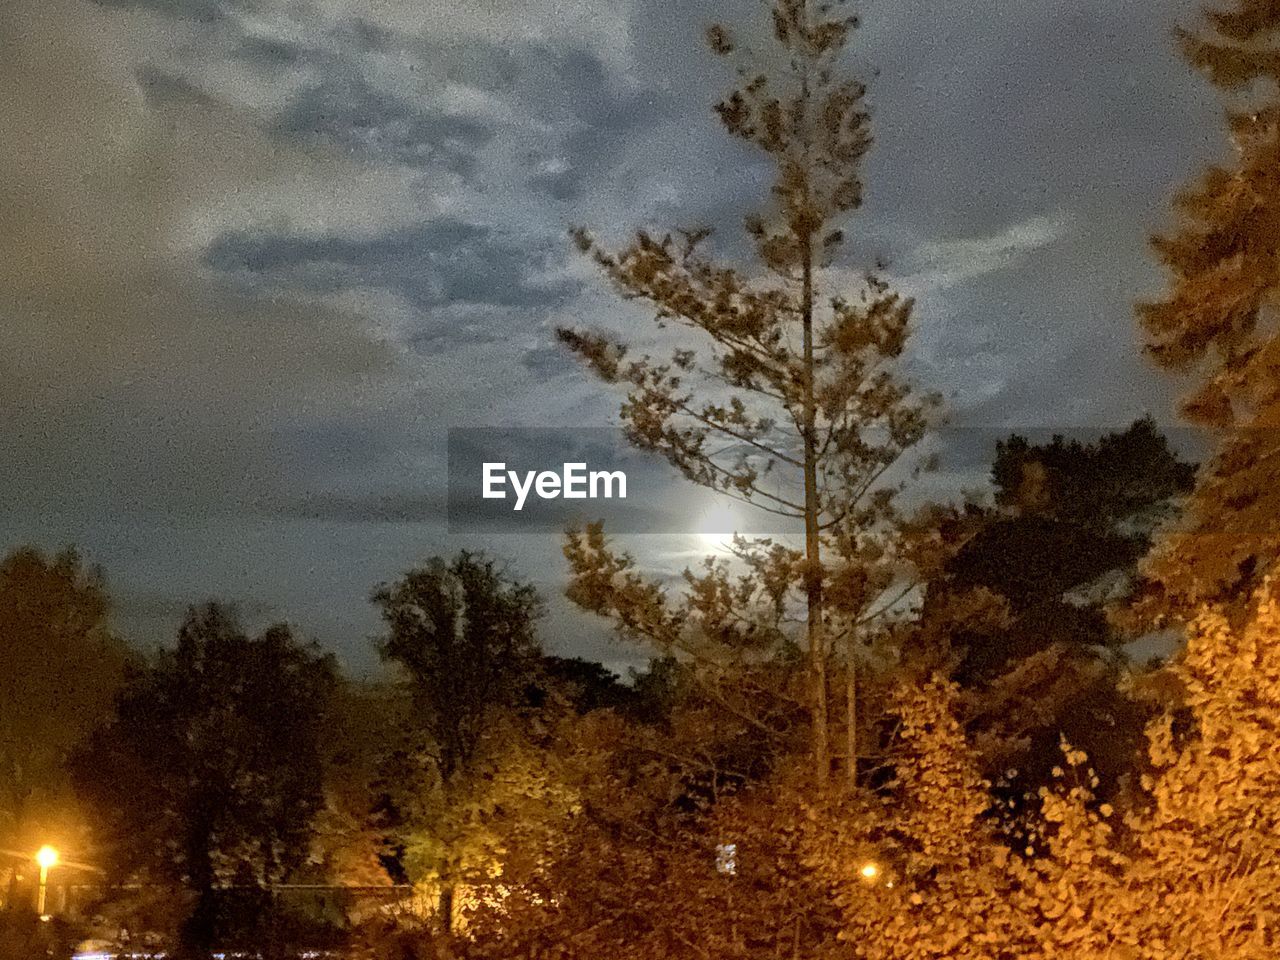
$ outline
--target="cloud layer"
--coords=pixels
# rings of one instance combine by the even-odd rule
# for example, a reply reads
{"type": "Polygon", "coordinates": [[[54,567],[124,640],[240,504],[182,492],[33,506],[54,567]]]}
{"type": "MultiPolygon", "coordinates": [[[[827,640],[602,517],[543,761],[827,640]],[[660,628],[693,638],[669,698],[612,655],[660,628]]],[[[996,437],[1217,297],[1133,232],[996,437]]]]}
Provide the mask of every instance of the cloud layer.
{"type": "MultiPolygon", "coordinates": [[[[582,222],[618,238],[637,226],[711,222],[731,230],[767,182],[758,161],[717,130],[708,109],[732,79],[700,50],[701,29],[715,16],[744,21],[759,6],[744,0],[503,0],[467,5],[395,0],[10,0],[0,11],[6,54],[0,62],[0,118],[13,149],[0,154],[0,404],[0,541],[77,542],[116,577],[125,627],[147,642],[166,636],[180,603],[214,594],[239,597],[254,616],[293,616],[359,667],[370,666],[368,588],[432,552],[453,550],[440,510],[447,428],[483,424],[606,425],[617,401],[592,385],[555,349],[550,330],[563,321],[612,325],[645,342],[644,315],[619,304],[563,242],[567,227],[582,222]]],[[[950,6],[883,0],[867,5],[856,60],[871,82],[877,144],[868,168],[868,207],[850,232],[856,257],[879,260],[919,302],[912,374],[948,394],[961,423],[1109,425],[1168,408],[1169,386],[1146,373],[1129,307],[1161,282],[1142,247],[1174,188],[1219,149],[1214,106],[1169,42],[1170,25],[1191,15],[1190,2],[973,0],[950,6]]],[[[487,544],[558,595],[554,537],[498,537],[487,544]]],[[[548,638],[557,648],[623,661],[640,655],[607,646],[598,628],[556,604],[548,638]]]]}

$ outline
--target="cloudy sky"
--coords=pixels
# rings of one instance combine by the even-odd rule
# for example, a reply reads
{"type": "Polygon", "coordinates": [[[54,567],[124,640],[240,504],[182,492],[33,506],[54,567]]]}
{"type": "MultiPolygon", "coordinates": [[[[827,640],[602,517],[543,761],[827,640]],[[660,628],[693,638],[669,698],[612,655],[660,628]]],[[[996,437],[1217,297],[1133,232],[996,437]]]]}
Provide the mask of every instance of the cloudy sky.
{"type": "MultiPolygon", "coordinates": [[[[567,226],[583,223],[613,237],[639,225],[733,224],[767,181],[752,157],[718,130],[708,110],[732,78],[700,48],[707,23],[755,18],[759,0],[6,0],[0,8],[0,212],[0,544],[76,545],[107,570],[124,632],[143,645],[171,636],[185,603],[213,596],[235,600],[248,621],[290,618],[359,671],[374,667],[369,589],[430,554],[485,545],[555,598],[564,587],[555,537],[449,535],[443,513],[446,430],[475,425],[596,426],[609,424],[617,401],[591,383],[552,343],[557,323],[609,324],[644,334],[644,318],[619,306],[564,241],[567,226]]],[[[1171,192],[1225,149],[1212,94],[1177,58],[1170,29],[1195,13],[1185,0],[876,0],[865,4],[853,60],[870,83],[876,145],[867,169],[868,203],[850,230],[858,254],[886,259],[898,284],[919,297],[911,374],[947,395],[955,422],[967,426],[1116,426],[1148,411],[1167,419],[1174,388],[1141,360],[1131,303],[1162,286],[1143,239],[1167,221],[1171,192]]],[[[555,600],[545,639],[551,648],[623,664],[640,658],[555,600]]]]}

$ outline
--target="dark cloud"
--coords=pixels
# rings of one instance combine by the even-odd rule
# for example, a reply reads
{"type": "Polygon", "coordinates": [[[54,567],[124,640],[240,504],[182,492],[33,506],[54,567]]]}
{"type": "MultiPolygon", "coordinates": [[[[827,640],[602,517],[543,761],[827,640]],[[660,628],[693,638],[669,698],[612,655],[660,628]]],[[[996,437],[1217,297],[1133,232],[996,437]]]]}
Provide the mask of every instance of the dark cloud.
{"type": "Polygon", "coordinates": [[[248,0],[91,0],[97,5],[103,7],[130,10],[143,10],[175,18],[205,23],[214,23],[228,14],[231,10],[239,8],[251,8],[257,4],[248,0]]]}
{"type": "Polygon", "coordinates": [[[561,345],[548,343],[526,351],[521,356],[520,363],[527,369],[541,377],[551,379],[582,370],[582,365],[574,355],[561,345]]]}
{"type": "Polygon", "coordinates": [[[177,104],[199,107],[212,107],[221,105],[219,100],[197,86],[187,78],[153,67],[142,67],[137,72],[137,82],[149,105],[177,104]]]}
{"type": "Polygon", "coordinates": [[[332,28],[331,36],[334,40],[350,47],[356,54],[383,53],[399,49],[412,42],[411,38],[397,33],[372,21],[366,17],[356,15],[345,18],[332,28]]]}
{"type": "Polygon", "coordinates": [[[306,62],[310,51],[305,45],[277,38],[247,35],[239,37],[231,51],[231,56],[271,73],[301,65],[306,62]]]}
{"type": "Polygon", "coordinates": [[[304,496],[279,508],[280,515],[296,519],[358,524],[416,523],[438,525],[447,511],[447,497],[440,491],[409,491],[411,492],[350,495],[331,493],[304,496]]]}
{"type": "Polygon", "coordinates": [[[529,178],[528,184],[531,189],[544,193],[554,200],[565,202],[577,199],[583,194],[584,188],[582,171],[578,167],[568,166],[564,169],[554,172],[539,173],[529,178]]]}
{"type": "Polygon", "coordinates": [[[329,78],[299,94],[273,125],[276,132],[285,137],[297,137],[354,152],[383,162],[390,161],[424,169],[440,168],[465,176],[474,172],[477,155],[495,135],[492,127],[473,118],[423,108],[417,102],[378,91],[361,78],[352,76],[329,78]]]}
{"type": "Polygon", "coordinates": [[[423,309],[446,305],[480,304],[507,307],[543,307],[563,302],[577,285],[550,274],[560,259],[503,236],[491,228],[445,217],[369,239],[333,236],[314,238],[284,235],[227,234],[210,245],[205,262],[218,271],[261,282],[327,292],[353,286],[371,286],[391,290],[423,309]]]}
{"type": "Polygon", "coordinates": [[[1196,81],[1180,58],[1171,32],[1175,23],[1191,20],[1198,6],[1192,0],[990,3],[967,0],[940,17],[926,0],[877,4],[866,12],[862,58],[875,75],[869,78],[877,144],[868,163],[869,211],[874,218],[889,217],[981,232],[1047,209],[1109,197],[1131,209],[1143,207],[1200,159],[1201,150],[1186,147],[1197,140],[1205,104],[1196,102],[1196,81]],[[1177,139],[1188,144],[1176,151],[1158,148],[1177,139]]]}
{"type": "MultiPolygon", "coordinates": [[[[646,350],[652,324],[566,261],[565,227],[580,222],[613,239],[642,226],[718,225],[721,248],[735,252],[738,220],[768,193],[768,169],[719,129],[709,110],[734,77],[702,50],[702,26],[719,17],[748,32],[756,0],[491,0],[478,4],[313,0],[13,0],[0,7],[0,35],[18,37],[0,63],[0,120],[22,150],[0,157],[0,406],[16,413],[0,424],[0,533],[10,539],[79,543],[118,576],[125,615],[147,639],[168,637],[184,603],[215,593],[295,617],[358,664],[370,665],[368,588],[432,553],[485,543],[554,599],[547,637],[558,649],[620,660],[644,655],[608,646],[601,625],[567,610],[555,535],[450,537],[444,527],[444,432],[455,423],[607,423],[618,404],[551,343],[559,322],[613,325],[646,350]]],[[[1130,305],[1162,282],[1145,248],[1145,234],[1167,219],[1171,192],[1224,147],[1209,94],[1178,58],[1168,28],[1191,15],[1196,0],[960,0],[941,11],[932,0],[871,0],[854,57],[870,84],[876,142],[866,172],[868,203],[849,229],[853,260],[881,257],[918,302],[912,373],[950,396],[962,425],[1117,426],[1148,410],[1166,416],[1173,386],[1144,367],[1130,305]]],[[[982,430],[949,446],[951,472],[979,477],[990,445],[982,430]]],[[[696,493],[664,467],[663,506],[696,513],[696,493]]],[[[668,574],[690,558],[645,545],[644,568],[668,574]]]]}

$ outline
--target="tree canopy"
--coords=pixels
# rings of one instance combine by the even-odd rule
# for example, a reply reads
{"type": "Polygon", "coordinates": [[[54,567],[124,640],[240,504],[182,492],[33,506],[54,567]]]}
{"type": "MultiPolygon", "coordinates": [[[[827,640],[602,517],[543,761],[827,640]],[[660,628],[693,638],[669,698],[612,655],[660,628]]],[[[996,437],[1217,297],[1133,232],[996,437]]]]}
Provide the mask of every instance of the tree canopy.
{"type": "Polygon", "coordinates": [[[1133,768],[1145,709],[1120,689],[1125,661],[1121,647],[1133,637],[1113,621],[1142,587],[1138,566],[1159,527],[1174,518],[1193,484],[1195,466],[1180,459],[1150,417],[1088,442],[1058,436],[1038,444],[1016,434],[998,443],[991,470],[993,505],[970,502],[945,525],[957,546],[928,581],[919,626],[908,649],[960,683],[968,733],[983,745],[984,774],[1008,780],[1004,788],[1015,793],[1041,784],[1059,760],[1058,738],[1065,733],[1076,745],[1088,750],[1109,791],[1133,768]]]}
{"type": "Polygon", "coordinates": [[[77,816],[71,808],[62,765],[68,752],[111,709],[112,699],[123,678],[127,653],[110,628],[110,602],[101,574],[86,567],[73,549],[49,557],[35,548],[19,548],[0,561],[0,847],[31,849],[54,838],[69,843],[78,835],[77,816]]]}
{"type": "Polygon", "coordinates": [[[309,855],[313,819],[321,806],[324,770],[321,734],[335,685],[334,662],[310,645],[299,642],[288,626],[274,625],[255,637],[246,634],[229,608],[213,603],[191,610],[178,633],[176,646],[133,675],[118,699],[113,717],[81,748],[73,764],[77,788],[97,822],[101,850],[117,877],[135,876],[179,895],[190,907],[180,911],[182,944],[188,951],[208,952],[219,929],[218,889],[231,886],[253,889],[281,881],[309,855]]]}
{"type": "MultiPolygon", "coordinates": [[[[671,325],[685,332],[667,359],[632,355],[627,344],[600,330],[560,329],[559,336],[598,377],[627,391],[620,416],[632,443],[663,455],[689,480],[804,526],[803,547],[768,539],[735,541],[740,574],[715,559],[687,578],[686,599],[672,600],[637,578],[627,557],[615,554],[598,530],[571,535],[566,551],[576,578],[571,595],[589,609],[615,618],[631,635],[715,665],[793,646],[805,650],[808,722],[815,784],[825,785],[831,770],[830,662],[845,664],[845,768],[851,782],[857,771],[856,665],[867,653],[878,603],[900,575],[902,537],[886,535],[898,522],[891,472],[922,436],[937,398],[915,392],[899,370],[914,305],[869,268],[861,276],[838,261],[845,219],[863,204],[861,163],[871,144],[864,85],[851,76],[845,48],[858,21],[838,3],[780,0],[768,5],[769,25],[760,38],[750,30],[713,26],[706,35],[712,52],[735,63],[740,84],[715,107],[726,132],[760,151],[773,169],[770,191],[744,225],[755,263],[739,266],[706,227],[661,234],[642,229],[623,250],[610,251],[583,229],[573,235],[626,299],[651,307],[659,329],[671,325]],[[795,636],[788,623],[798,607],[803,610],[804,635],[795,636]]],[[[777,735],[771,720],[761,720],[759,732],[777,735]]]]}
{"type": "Polygon", "coordinates": [[[1280,270],[1275,253],[1280,244],[1280,67],[1280,11],[1271,0],[1232,0],[1208,12],[1200,28],[1179,33],[1185,55],[1228,99],[1226,118],[1233,148],[1231,161],[1215,166],[1178,197],[1179,227],[1152,240],[1155,250],[1171,277],[1167,296],[1138,308],[1149,352],[1159,365],[1189,377],[1196,385],[1182,405],[1187,417],[1212,431],[1219,448],[1203,474],[1190,503],[1186,523],[1164,540],[1148,565],[1155,585],[1147,605],[1152,616],[1192,616],[1197,603],[1246,597],[1273,565],[1280,542],[1277,462],[1280,457],[1280,380],[1275,375],[1280,356],[1276,322],[1280,299],[1280,270]]]}

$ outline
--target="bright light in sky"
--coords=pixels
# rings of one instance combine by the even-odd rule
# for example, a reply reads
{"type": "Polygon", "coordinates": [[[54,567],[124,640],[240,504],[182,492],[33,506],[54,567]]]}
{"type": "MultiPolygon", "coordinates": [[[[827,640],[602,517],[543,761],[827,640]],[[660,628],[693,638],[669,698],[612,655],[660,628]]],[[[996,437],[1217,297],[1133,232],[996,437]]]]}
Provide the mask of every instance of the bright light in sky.
{"type": "Polygon", "coordinates": [[[696,529],[700,547],[712,553],[728,553],[731,546],[734,532],[740,523],[732,507],[725,504],[717,504],[703,513],[698,522],[696,529]]]}

